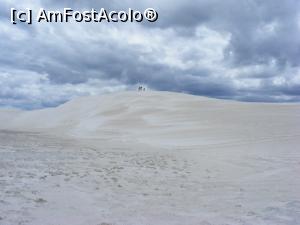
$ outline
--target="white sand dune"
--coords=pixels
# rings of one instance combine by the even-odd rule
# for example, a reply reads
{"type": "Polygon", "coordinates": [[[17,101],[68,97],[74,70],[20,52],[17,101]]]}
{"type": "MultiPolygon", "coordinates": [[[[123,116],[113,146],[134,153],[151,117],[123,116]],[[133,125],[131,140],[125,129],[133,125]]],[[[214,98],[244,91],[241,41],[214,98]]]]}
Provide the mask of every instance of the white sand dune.
{"type": "Polygon", "coordinates": [[[69,224],[80,225],[89,224],[93,225],[108,224],[124,225],[179,224],[195,225],[243,224],[300,224],[300,104],[248,103],[213,99],[176,93],[148,91],[150,92],[125,92],[93,97],[81,97],[55,108],[30,111],[0,110],[0,224],[31,224],[60,225],[69,224]]]}

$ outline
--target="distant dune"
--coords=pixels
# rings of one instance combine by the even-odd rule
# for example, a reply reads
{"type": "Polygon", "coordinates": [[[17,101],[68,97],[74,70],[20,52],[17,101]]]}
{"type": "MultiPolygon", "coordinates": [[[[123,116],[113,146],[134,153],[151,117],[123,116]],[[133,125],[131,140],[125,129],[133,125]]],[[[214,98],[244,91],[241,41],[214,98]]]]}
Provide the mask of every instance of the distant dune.
{"type": "Polygon", "coordinates": [[[232,144],[242,142],[257,142],[283,138],[300,139],[300,104],[256,103],[247,103],[225,100],[221,100],[178,93],[149,91],[150,92],[124,92],[98,96],[77,98],[58,107],[24,112],[0,111],[0,117],[2,118],[1,129],[7,129],[29,131],[39,131],[71,136],[79,138],[96,138],[108,132],[113,132],[123,137],[139,139],[139,141],[161,145],[189,145],[232,144]]]}
{"type": "Polygon", "coordinates": [[[148,91],[144,92],[123,92],[99,96],[78,98],[57,107],[31,111],[11,110],[5,109],[0,110],[0,224],[9,225],[136,225],[217,225],[223,224],[238,225],[293,225],[300,224],[300,104],[250,103],[214,99],[184,94],[165,92],[148,91]]]}

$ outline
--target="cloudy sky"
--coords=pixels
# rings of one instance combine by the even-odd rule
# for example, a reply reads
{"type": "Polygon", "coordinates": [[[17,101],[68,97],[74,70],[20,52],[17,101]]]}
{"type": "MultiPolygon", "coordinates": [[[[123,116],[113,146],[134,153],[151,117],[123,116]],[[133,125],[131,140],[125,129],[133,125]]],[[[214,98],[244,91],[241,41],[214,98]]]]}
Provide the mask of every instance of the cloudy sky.
{"type": "Polygon", "coordinates": [[[178,1],[164,0],[141,0],[106,1],[94,0],[85,1],[73,0],[34,0],[30,1],[0,0],[0,106],[5,107],[38,108],[58,105],[76,96],[85,95],[92,95],[135,88],[140,83],[147,85],[150,89],[182,92],[219,98],[225,98],[246,101],[300,101],[300,0],[182,0],[178,1]],[[150,7],[156,9],[159,14],[158,22],[128,23],[36,23],[32,25],[19,24],[13,25],[10,21],[10,11],[12,7],[18,9],[30,8],[37,11],[40,7],[50,10],[60,10],[66,7],[81,11],[92,8],[99,9],[104,7],[108,10],[125,10],[129,8],[143,10],[150,7]]]}

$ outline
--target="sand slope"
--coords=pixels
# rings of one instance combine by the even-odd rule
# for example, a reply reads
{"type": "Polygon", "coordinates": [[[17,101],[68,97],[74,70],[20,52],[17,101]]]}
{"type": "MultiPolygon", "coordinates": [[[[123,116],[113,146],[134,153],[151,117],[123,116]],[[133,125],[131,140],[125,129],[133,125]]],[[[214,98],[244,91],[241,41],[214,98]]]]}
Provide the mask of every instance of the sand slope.
{"type": "Polygon", "coordinates": [[[283,138],[300,138],[300,104],[271,104],[245,103],[212,99],[176,93],[150,91],[152,92],[125,92],[95,97],[82,97],[55,108],[26,112],[13,116],[12,120],[8,120],[4,128],[28,131],[44,131],[58,133],[76,137],[95,138],[100,137],[106,132],[114,132],[123,137],[133,138],[148,143],[156,143],[160,146],[166,144],[179,146],[202,145],[235,144],[239,142],[257,142],[283,138]]]}
{"type": "Polygon", "coordinates": [[[93,225],[108,224],[124,225],[171,224],[203,225],[236,224],[300,224],[300,104],[277,104],[245,103],[213,99],[176,93],[148,91],[150,92],[125,92],[93,97],[84,97],[73,100],[56,108],[31,111],[0,110],[0,224],[32,224],[59,225],[69,224],[80,225],[89,224],[93,225]]]}

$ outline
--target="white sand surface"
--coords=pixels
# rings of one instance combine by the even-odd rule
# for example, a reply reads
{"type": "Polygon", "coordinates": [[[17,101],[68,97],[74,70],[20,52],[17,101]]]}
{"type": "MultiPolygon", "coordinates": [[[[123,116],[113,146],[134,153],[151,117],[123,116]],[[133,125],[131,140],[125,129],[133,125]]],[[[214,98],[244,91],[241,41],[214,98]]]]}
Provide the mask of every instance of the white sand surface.
{"type": "Polygon", "coordinates": [[[30,111],[0,109],[0,224],[7,225],[178,225],[300,225],[300,104],[258,103],[246,103],[224,100],[219,100],[177,93],[147,91],[145,92],[124,92],[92,97],[81,97],[55,108],[30,111]]]}

